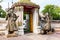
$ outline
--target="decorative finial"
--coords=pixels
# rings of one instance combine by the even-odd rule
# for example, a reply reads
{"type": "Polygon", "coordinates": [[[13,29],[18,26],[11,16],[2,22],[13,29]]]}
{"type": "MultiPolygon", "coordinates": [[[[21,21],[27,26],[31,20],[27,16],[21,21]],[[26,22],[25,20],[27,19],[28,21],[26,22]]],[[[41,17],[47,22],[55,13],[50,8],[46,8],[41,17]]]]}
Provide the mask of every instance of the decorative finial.
{"type": "Polygon", "coordinates": [[[8,3],[8,10],[9,8],[9,1],[8,3]]]}
{"type": "Polygon", "coordinates": [[[13,4],[13,0],[12,0],[12,4],[13,4]]]}
{"type": "Polygon", "coordinates": [[[30,0],[19,0],[19,2],[30,2],[30,0]]]}

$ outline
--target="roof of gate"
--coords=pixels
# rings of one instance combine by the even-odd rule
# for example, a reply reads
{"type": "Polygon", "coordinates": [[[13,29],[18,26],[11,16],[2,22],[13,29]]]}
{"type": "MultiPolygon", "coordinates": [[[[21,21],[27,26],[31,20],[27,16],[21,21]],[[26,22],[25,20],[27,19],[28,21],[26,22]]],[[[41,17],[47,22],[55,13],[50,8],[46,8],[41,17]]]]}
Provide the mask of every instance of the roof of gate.
{"type": "Polygon", "coordinates": [[[30,1],[26,1],[22,0],[24,1],[14,3],[12,6],[13,7],[20,6],[24,6],[33,7],[40,8],[40,6],[30,1]]]}

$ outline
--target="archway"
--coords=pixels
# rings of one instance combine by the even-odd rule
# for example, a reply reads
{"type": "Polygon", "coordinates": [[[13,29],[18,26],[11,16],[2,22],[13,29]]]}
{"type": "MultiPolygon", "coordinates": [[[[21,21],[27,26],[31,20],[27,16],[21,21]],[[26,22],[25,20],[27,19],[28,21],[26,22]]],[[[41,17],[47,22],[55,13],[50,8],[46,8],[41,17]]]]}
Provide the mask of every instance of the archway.
{"type": "Polygon", "coordinates": [[[23,18],[27,21],[24,23],[26,23],[25,27],[26,27],[25,31],[26,30],[25,32],[33,32],[33,16],[32,9],[26,8],[24,8],[24,13],[25,11],[24,16],[23,18]]]}

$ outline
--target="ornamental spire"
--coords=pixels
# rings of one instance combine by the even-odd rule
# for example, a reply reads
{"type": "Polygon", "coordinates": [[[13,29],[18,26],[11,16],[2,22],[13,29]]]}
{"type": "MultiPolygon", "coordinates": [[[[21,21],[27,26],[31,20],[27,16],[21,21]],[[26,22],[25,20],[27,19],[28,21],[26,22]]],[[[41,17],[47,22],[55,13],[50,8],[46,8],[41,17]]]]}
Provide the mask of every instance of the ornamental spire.
{"type": "Polygon", "coordinates": [[[30,0],[19,0],[19,2],[30,2],[30,0]]]}

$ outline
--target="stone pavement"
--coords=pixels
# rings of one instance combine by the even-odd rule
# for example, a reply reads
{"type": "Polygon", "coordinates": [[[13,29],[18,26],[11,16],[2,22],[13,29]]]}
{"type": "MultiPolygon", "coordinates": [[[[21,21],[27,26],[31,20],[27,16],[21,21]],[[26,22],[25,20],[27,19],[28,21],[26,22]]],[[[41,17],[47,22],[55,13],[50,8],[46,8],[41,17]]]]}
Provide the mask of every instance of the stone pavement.
{"type": "Polygon", "coordinates": [[[60,40],[60,33],[55,33],[53,34],[45,35],[37,34],[39,35],[35,34],[28,34],[30,35],[27,34],[25,35],[34,40],[60,40]]]}
{"type": "Polygon", "coordinates": [[[28,36],[24,36],[14,37],[7,38],[0,36],[0,40],[31,40],[33,39],[26,37],[28,36]]]}
{"type": "Polygon", "coordinates": [[[0,40],[60,40],[60,32],[56,32],[53,34],[45,35],[37,34],[29,33],[22,36],[15,37],[7,38],[0,36],[0,40]]]}

